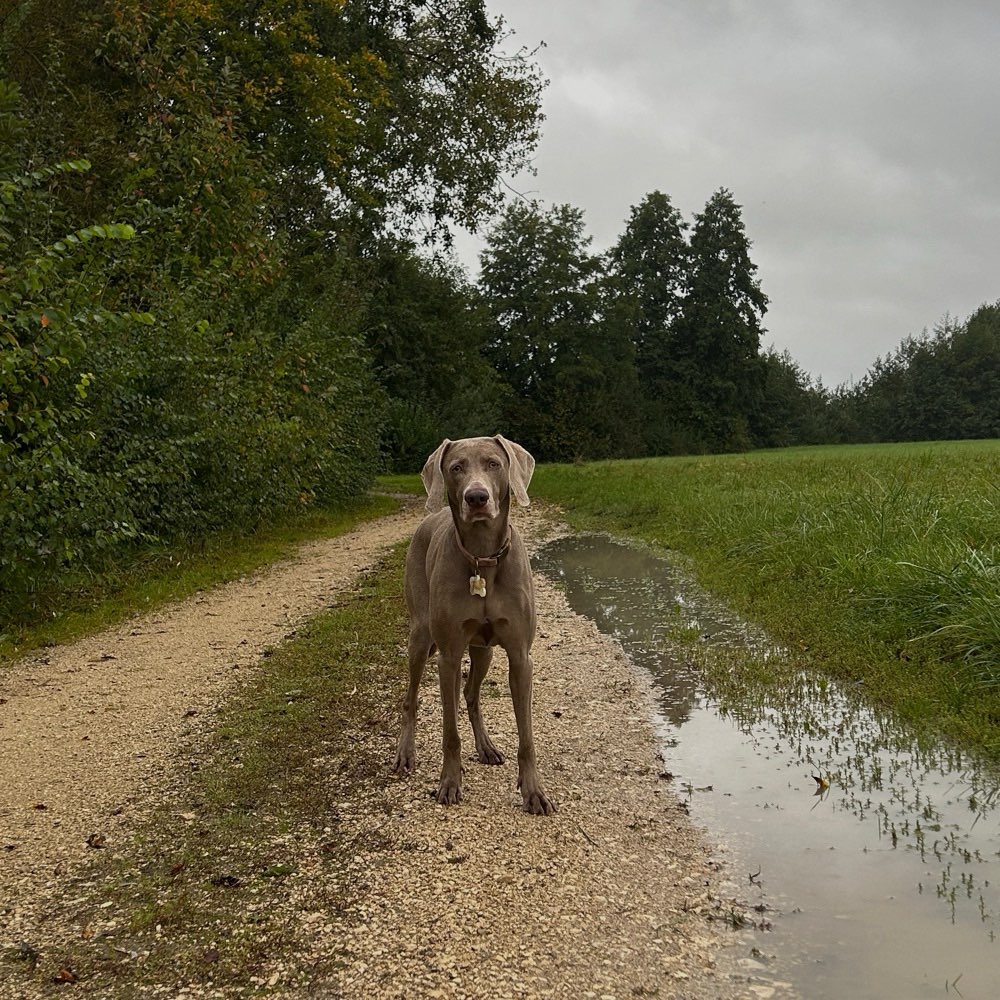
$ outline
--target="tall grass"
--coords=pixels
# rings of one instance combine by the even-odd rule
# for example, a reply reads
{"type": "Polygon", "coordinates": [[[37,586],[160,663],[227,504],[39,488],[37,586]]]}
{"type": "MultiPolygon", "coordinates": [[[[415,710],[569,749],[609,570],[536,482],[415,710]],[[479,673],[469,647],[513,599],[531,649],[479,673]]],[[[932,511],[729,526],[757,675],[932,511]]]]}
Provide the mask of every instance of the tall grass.
{"type": "Polygon", "coordinates": [[[977,716],[976,735],[1000,748],[1000,441],[986,441],[794,449],[727,456],[708,456],[539,467],[533,485],[534,493],[559,503],[577,526],[630,534],[690,556],[702,583],[726,598],[740,612],[766,626],[777,639],[839,675],[868,683],[875,693],[915,714],[977,716]]]}

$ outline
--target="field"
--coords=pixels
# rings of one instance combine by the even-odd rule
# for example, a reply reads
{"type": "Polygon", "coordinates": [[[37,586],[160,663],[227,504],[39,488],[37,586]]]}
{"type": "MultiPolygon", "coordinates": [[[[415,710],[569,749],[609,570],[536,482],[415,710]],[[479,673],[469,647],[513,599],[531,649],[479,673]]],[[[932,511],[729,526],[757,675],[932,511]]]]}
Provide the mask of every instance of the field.
{"type": "Polygon", "coordinates": [[[561,505],[574,527],[632,536],[686,556],[700,582],[791,650],[798,663],[865,686],[871,696],[913,722],[926,724],[961,741],[1000,754],[1000,440],[896,445],[804,448],[721,456],[704,456],[538,467],[532,493],[561,505]]]}

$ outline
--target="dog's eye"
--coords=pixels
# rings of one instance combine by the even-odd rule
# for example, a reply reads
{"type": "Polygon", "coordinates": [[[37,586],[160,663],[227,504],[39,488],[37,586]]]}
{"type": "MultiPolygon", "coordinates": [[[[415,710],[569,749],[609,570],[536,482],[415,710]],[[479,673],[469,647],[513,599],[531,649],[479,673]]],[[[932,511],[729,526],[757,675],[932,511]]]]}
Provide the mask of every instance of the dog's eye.
{"type": "Polygon", "coordinates": [[[463,471],[463,466],[461,462],[455,462],[451,467],[450,471],[454,474],[457,474],[463,471]]]}
{"type": "Polygon", "coordinates": [[[500,462],[494,459],[489,461],[489,469],[495,469],[500,468],[500,462]]]}

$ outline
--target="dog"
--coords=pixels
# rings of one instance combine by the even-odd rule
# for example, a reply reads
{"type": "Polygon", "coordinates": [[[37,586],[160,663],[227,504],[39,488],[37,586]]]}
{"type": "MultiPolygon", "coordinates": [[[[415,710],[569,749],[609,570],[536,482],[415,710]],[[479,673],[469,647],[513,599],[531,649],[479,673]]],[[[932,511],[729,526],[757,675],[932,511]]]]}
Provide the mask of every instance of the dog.
{"type": "Polygon", "coordinates": [[[400,736],[393,771],[406,774],[414,770],[416,716],[419,687],[426,663],[436,651],[443,711],[443,763],[436,799],[443,805],[457,804],[462,798],[461,746],[457,722],[463,653],[468,649],[471,665],[464,693],[479,762],[500,766],[505,759],[488,734],[482,717],[480,693],[496,644],[505,649],[509,664],[509,681],[518,733],[518,783],[525,812],[542,816],[556,812],[556,804],[543,790],[537,771],[532,722],[533,665],[530,652],[537,626],[531,567],[523,541],[510,520],[511,498],[523,507],[530,505],[527,490],[536,462],[526,449],[499,436],[446,440],[429,456],[420,476],[428,495],[426,506],[430,513],[416,530],[406,557],[405,592],[410,621],[408,645],[409,682],[403,705],[400,736]]]}

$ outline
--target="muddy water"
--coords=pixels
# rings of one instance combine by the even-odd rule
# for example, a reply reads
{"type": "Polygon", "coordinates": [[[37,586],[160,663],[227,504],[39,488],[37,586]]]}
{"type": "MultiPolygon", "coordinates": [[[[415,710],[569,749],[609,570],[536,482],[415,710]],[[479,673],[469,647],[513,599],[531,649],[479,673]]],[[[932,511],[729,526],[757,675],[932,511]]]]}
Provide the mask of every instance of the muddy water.
{"type": "Polygon", "coordinates": [[[749,905],[745,913],[755,926],[740,943],[743,967],[759,982],[791,982],[794,994],[809,1000],[911,1000],[946,997],[985,1000],[1000,997],[1000,776],[958,752],[920,745],[903,727],[869,708],[860,692],[842,690],[818,677],[798,676],[780,689],[727,683],[725,692],[709,690],[674,638],[678,627],[696,629],[703,642],[746,648],[750,656],[768,655],[767,639],[736,623],[661,557],[598,535],[558,540],[540,552],[535,567],[564,585],[571,605],[620,641],[636,663],[651,672],[660,692],[660,732],[678,793],[689,800],[692,817],[728,846],[735,889],[749,905]]]}

